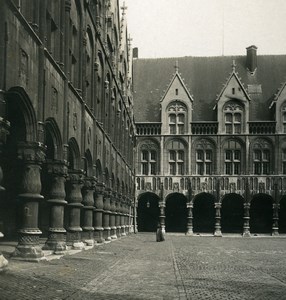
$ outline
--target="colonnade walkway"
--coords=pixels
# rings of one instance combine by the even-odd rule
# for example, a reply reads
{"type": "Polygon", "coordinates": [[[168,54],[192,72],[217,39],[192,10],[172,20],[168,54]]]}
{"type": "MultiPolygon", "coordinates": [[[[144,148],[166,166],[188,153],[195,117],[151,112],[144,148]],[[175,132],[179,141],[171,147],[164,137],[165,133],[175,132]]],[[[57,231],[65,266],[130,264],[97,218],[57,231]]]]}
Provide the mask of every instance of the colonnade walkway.
{"type": "MultiPolygon", "coordinates": [[[[132,300],[147,299],[160,299],[164,300],[177,299],[217,299],[221,300],[244,299],[286,299],[286,237],[260,237],[242,238],[238,236],[233,236],[221,238],[208,236],[198,236],[188,237],[182,234],[166,234],[166,242],[155,242],[155,233],[138,233],[104,244],[50,261],[42,261],[38,263],[9,260],[8,268],[0,274],[0,300],[27,299],[112,299],[132,300]]],[[[5,249],[1,249],[5,256],[5,249]]]]}

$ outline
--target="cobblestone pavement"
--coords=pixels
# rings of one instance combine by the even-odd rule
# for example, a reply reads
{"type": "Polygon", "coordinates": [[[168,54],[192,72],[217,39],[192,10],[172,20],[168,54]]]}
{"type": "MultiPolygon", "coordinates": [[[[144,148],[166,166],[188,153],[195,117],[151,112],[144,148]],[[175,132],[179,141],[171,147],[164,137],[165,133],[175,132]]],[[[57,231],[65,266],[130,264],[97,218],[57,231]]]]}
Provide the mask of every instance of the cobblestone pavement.
{"type": "Polygon", "coordinates": [[[64,299],[130,299],[134,300],[141,299],[225,299],[229,300],[236,299],[286,299],[286,238],[255,237],[251,238],[231,237],[216,238],[212,237],[189,237],[181,235],[167,235],[166,242],[155,243],[155,234],[138,234],[124,238],[71,255],[67,255],[61,259],[32,263],[10,260],[8,269],[0,274],[0,300],[27,299],[51,299],[55,300],[64,299]]]}

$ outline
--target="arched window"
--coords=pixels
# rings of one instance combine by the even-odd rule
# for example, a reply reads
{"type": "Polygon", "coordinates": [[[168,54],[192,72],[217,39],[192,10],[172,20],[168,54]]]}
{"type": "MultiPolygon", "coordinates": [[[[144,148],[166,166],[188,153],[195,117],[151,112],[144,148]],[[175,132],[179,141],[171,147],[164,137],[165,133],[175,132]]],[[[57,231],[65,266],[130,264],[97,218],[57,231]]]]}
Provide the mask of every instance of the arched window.
{"type": "Polygon", "coordinates": [[[214,148],[211,142],[207,140],[203,139],[198,142],[195,147],[196,149],[196,158],[195,156],[196,164],[196,174],[201,175],[209,175],[213,174],[214,170],[214,148]]]}
{"type": "Polygon", "coordinates": [[[159,149],[157,145],[151,141],[147,141],[141,146],[139,156],[140,154],[139,161],[140,159],[141,173],[143,175],[156,175],[158,172],[159,149]]]}
{"type": "Polygon", "coordinates": [[[237,141],[231,140],[226,143],[226,144],[224,148],[224,160],[225,170],[224,170],[226,175],[237,175],[241,174],[242,153],[241,146],[237,141]]]}
{"type": "Polygon", "coordinates": [[[171,103],[168,107],[168,113],[169,133],[172,134],[185,134],[186,132],[187,109],[185,105],[179,101],[176,101],[171,103]]]}
{"type": "Polygon", "coordinates": [[[186,172],[186,162],[185,164],[186,158],[185,159],[186,154],[185,147],[182,142],[177,140],[172,140],[168,145],[168,154],[169,170],[169,174],[172,175],[184,175],[186,172]]]}
{"type": "Polygon", "coordinates": [[[258,139],[254,144],[252,154],[253,152],[253,173],[257,175],[266,175],[270,174],[271,170],[271,146],[267,141],[263,139],[258,139]]]}
{"type": "Polygon", "coordinates": [[[243,107],[236,101],[228,101],[224,107],[224,113],[225,133],[228,134],[239,134],[243,132],[242,119],[243,121],[243,107]]]}

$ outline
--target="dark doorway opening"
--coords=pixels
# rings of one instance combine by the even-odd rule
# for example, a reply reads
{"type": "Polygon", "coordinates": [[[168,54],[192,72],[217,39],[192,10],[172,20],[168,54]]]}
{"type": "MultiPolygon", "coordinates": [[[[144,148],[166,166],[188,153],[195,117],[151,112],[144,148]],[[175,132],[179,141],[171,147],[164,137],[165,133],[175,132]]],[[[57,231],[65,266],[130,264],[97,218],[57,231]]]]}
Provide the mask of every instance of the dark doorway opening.
{"type": "Polygon", "coordinates": [[[250,211],[250,232],[253,233],[271,233],[272,231],[272,219],[273,215],[272,204],[272,198],[269,196],[264,194],[260,194],[254,196],[251,202],[250,211]]]}
{"type": "Polygon", "coordinates": [[[166,232],[186,232],[187,220],[187,215],[186,198],[184,195],[177,193],[167,196],[166,203],[165,217],[166,216],[165,222],[166,228],[166,232]]]}
{"type": "Polygon", "coordinates": [[[221,226],[222,232],[229,233],[242,233],[243,231],[243,218],[244,212],[243,199],[240,195],[236,194],[232,194],[226,195],[223,199],[222,203],[221,214],[221,226]]]}
{"type": "Polygon", "coordinates": [[[159,198],[156,194],[150,193],[146,193],[142,195],[141,195],[138,201],[138,213],[137,211],[138,219],[138,231],[141,232],[155,232],[157,228],[157,225],[159,221],[159,212],[160,214],[159,205],[159,198]]]}
{"type": "Polygon", "coordinates": [[[279,218],[279,233],[286,233],[286,196],[283,196],[281,200],[280,201],[279,218]]]}
{"type": "Polygon", "coordinates": [[[202,194],[197,195],[194,200],[193,213],[193,228],[194,232],[206,232],[204,233],[214,232],[215,220],[215,216],[214,197],[211,195],[206,193],[202,193],[202,194]]]}

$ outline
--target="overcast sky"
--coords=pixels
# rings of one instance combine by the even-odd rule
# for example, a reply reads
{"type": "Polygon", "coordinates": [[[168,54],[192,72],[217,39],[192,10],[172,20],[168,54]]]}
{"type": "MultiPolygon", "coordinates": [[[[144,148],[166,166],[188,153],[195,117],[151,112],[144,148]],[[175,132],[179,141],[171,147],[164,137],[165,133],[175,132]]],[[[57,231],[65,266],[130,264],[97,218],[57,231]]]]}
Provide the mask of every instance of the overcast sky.
{"type": "Polygon", "coordinates": [[[258,54],[286,54],[286,0],[124,0],[128,8],[126,12],[129,33],[132,39],[132,47],[139,47],[139,58],[195,56],[242,55],[246,53],[245,48],[253,44],[258,47],[258,54]]]}

